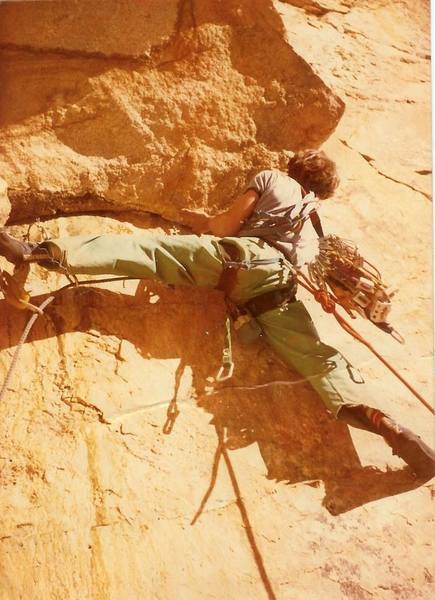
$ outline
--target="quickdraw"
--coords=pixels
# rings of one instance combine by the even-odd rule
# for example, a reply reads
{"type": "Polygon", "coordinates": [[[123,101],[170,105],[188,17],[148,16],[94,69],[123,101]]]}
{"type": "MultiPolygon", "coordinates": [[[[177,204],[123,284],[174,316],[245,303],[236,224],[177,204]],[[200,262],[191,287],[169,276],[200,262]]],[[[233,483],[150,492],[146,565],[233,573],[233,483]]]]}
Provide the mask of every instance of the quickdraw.
{"type": "Polygon", "coordinates": [[[230,316],[227,316],[225,321],[224,344],[222,356],[222,363],[220,368],[216,376],[216,381],[221,382],[225,381],[231,378],[233,374],[234,368],[234,364],[232,354],[231,324],[230,316]]]}
{"type": "Polygon", "coordinates": [[[235,305],[230,299],[231,293],[236,283],[239,270],[246,270],[256,266],[275,264],[279,263],[282,268],[285,262],[284,257],[275,257],[263,259],[257,259],[247,260],[241,257],[242,252],[239,247],[225,240],[221,240],[218,245],[218,250],[222,261],[223,269],[218,283],[216,288],[224,292],[228,315],[225,320],[224,343],[221,365],[216,376],[216,382],[223,382],[233,377],[234,367],[232,352],[231,325],[232,320],[236,330],[244,329],[244,334],[245,344],[259,336],[259,328],[254,326],[250,317],[249,312],[235,305]]]}

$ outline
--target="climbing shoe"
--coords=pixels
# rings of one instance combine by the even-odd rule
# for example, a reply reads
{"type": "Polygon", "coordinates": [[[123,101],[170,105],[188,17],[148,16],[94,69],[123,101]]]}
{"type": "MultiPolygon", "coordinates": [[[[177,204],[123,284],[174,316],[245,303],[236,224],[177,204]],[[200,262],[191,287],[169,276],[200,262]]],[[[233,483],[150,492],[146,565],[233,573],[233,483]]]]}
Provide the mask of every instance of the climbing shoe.
{"type": "Polygon", "coordinates": [[[386,442],[392,449],[393,454],[398,456],[407,463],[412,470],[419,478],[430,479],[435,475],[435,452],[418,436],[410,430],[405,428],[398,424],[390,417],[377,409],[364,405],[347,405],[342,408],[338,414],[338,418],[350,425],[382,436],[386,442]]]}
{"type": "Polygon", "coordinates": [[[25,262],[33,262],[50,258],[49,252],[44,248],[40,248],[38,244],[14,238],[7,233],[4,229],[0,229],[0,255],[5,257],[10,262],[17,266],[25,262]]]}
{"type": "Polygon", "coordinates": [[[388,416],[384,416],[380,423],[380,433],[387,443],[392,449],[393,454],[398,456],[408,464],[417,476],[428,479],[432,478],[435,474],[435,452],[417,435],[410,430],[401,426],[396,423],[388,416]]]}

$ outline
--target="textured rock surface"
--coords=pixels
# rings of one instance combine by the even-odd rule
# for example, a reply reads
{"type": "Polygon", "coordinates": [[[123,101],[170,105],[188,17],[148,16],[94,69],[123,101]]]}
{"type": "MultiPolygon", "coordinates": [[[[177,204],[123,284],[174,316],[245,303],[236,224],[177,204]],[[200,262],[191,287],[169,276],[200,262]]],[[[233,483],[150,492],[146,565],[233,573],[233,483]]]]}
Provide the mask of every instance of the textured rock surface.
{"type": "Polygon", "coordinates": [[[0,225],[5,224],[9,217],[11,207],[8,195],[8,187],[6,181],[0,177],[0,225]]]}
{"type": "MultiPolygon", "coordinates": [[[[64,290],[34,327],[0,408],[0,599],[261,598],[428,598],[434,596],[432,545],[434,530],[430,483],[420,486],[380,439],[333,422],[307,384],[281,365],[261,342],[245,348],[234,339],[235,375],[225,386],[213,381],[221,361],[224,308],[219,292],[165,288],[156,284],[132,282],[64,290]],[[167,408],[176,395],[180,412],[171,432],[165,428],[167,408]],[[218,445],[223,434],[227,451],[218,445]]],[[[332,0],[186,2],[124,0],[120,2],[4,2],[0,4],[2,89],[0,95],[0,195],[2,211],[17,233],[24,233],[29,219],[51,217],[44,224],[51,236],[111,231],[128,233],[142,227],[182,231],[149,212],[177,221],[182,206],[225,207],[250,174],[263,167],[283,165],[287,151],[322,143],[340,166],[342,184],[336,199],[325,204],[325,229],[354,239],[393,285],[400,287],[394,322],[408,342],[403,348],[365,322],[357,326],[429,398],[432,344],[430,260],[428,11],[422,2],[332,0]]],[[[341,348],[380,389],[371,403],[394,413],[429,441],[435,436],[428,414],[365,349],[355,344],[307,299],[321,335],[341,348]]],[[[0,371],[4,377],[27,317],[0,300],[0,371]]],[[[65,280],[33,266],[28,286],[37,303],[65,280]]]]}
{"type": "Polygon", "coordinates": [[[0,142],[3,158],[0,167],[9,183],[15,215],[24,216],[101,208],[117,211],[127,208],[162,212],[169,218],[175,218],[179,207],[188,203],[214,206],[230,200],[248,174],[267,164],[279,164],[279,150],[319,144],[333,131],[343,110],[343,103],[284,41],[282,24],[270,2],[225,2],[204,1],[195,6],[187,1],[180,2],[177,15],[174,1],[168,4],[166,20],[162,25],[162,1],[157,12],[151,6],[135,15],[136,0],[123,3],[78,2],[74,13],[69,2],[49,3],[30,2],[0,7],[0,19],[4,13],[0,42],[3,46],[3,78],[5,82],[0,109],[4,126],[0,142]],[[97,34],[89,37],[80,28],[82,21],[97,34]],[[102,13],[111,12],[107,32],[102,13]],[[139,34],[141,21],[147,24],[142,39],[139,34]],[[34,23],[44,20],[44,27],[35,31],[34,23]],[[133,29],[124,44],[120,35],[133,29]],[[117,36],[109,36],[117,26],[117,36]],[[149,40],[147,30],[154,30],[149,40]]]}

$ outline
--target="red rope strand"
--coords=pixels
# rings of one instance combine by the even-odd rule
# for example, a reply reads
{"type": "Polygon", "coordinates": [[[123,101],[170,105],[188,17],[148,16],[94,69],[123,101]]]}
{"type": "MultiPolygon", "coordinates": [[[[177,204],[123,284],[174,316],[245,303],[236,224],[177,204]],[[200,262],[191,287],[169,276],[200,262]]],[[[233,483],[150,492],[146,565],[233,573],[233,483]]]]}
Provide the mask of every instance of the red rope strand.
{"type": "Polygon", "coordinates": [[[336,309],[337,299],[326,291],[315,287],[300,270],[297,274],[297,279],[299,284],[312,294],[316,301],[320,303],[325,312],[333,314],[336,319],[343,329],[358,341],[367,347],[414,395],[431,413],[435,415],[435,410],[421,395],[411,384],[407,382],[397,370],[358,332],[357,332],[343,316],[337,313],[336,309]]]}

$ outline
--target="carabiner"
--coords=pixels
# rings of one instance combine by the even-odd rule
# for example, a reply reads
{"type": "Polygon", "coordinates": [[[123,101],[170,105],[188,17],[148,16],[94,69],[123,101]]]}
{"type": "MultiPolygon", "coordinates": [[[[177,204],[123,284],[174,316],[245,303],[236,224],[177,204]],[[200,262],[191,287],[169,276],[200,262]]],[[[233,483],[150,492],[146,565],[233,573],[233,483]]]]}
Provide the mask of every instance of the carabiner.
{"type": "Polygon", "coordinates": [[[216,381],[221,382],[225,381],[231,378],[233,374],[234,368],[234,363],[232,362],[228,362],[230,363],[222,364],[216,376],[216,381]]]}

